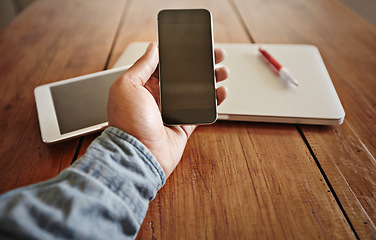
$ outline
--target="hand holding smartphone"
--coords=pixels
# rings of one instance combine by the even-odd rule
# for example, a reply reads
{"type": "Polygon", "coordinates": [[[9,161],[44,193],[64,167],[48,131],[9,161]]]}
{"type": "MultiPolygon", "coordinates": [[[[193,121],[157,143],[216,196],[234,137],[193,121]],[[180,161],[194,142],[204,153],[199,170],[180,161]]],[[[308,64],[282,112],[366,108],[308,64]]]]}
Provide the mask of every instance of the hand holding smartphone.
{"type": "Polygon", "coordinates": [[[209,124],[215,122],[217,118],[217,108],[215,82],[213,38],[212,31],[212,18],[210,12],[204,9],[185,9],[183,10],[163,10],[159,12],[158,17],[159,68],[161,111],[163,122],[168,125],[199,124],[209,124]]]}

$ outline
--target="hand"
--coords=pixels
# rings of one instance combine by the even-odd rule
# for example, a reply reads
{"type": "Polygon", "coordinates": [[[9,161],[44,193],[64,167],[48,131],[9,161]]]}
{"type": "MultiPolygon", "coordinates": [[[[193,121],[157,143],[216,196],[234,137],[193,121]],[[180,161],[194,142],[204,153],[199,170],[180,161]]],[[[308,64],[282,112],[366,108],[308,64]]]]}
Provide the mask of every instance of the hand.
{"type": "MultiPolygon", "coordinates": [[[[160,164],[168,177],[179,163],[188,139],[196,127],[196,125],[173,126],[165,126],[162,121],[161,115],[158,104],[159,100],[159,79],[157,67],[158,65],[158,51],[157,47],[154,43],[150,43],[144,55],[117,80],[112,85],[110,89],[108,105],[108,122],[110,126],[116,127],[132,135],[142,142],[150,151],[160,164]]],[[[222,67],[215,70],[217,82],[225,80],[229,74],[227,67],[222,67]]],[[[227,88],[223,86],[217,89],[217,101],[219,105],[227,97],[227,88]]],[[[223,61],[225,56],[224,50],[219,49],[215,49],[215,55],[216,63],[223,61]]]]}

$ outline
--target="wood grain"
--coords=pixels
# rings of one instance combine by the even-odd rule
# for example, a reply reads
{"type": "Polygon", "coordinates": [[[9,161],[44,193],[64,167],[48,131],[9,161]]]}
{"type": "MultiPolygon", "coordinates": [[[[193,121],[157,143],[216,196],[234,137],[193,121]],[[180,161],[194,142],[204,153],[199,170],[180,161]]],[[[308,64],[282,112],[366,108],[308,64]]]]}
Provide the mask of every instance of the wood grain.
{"type": "Polygon", "coordinates": [[[312,239],[355,238],[323,178],[295,128],[270,124],[230,123],[221,122],[213,126],[199,127],[190,140],[180,164],[151,205],[146,219],[139,235],[140,240],[152,236],[157,239],[248,239],[251,235],[261,239],[312,239]]]}
{"type": "Polygon", "coordinates": [[[349,217],[351,222],[360,238],[367,239],[376,236],[375,218],[376,200],[375,202],[376,184],[375,186],[376,179],[375,175],[376,163],[374,157],[370,154],[349,124],[346,122],[339,128],[316,128],[309,126],[304,126],[303,130],[311,146],[316,157],[320,163],[343,206],[345,211],[349,217]]]}
{"type": "Polygon", "coordinates": [[[110,59],[109,68],[112,67],[128,45],[132,42],[139,41],[144,41],[157,42],[157,15],[159,11],[163,9],[184,8],[205,8],[211,10],[215,9],[215,11],[211,11],[214,24],[213,29],[215,42],[249,42],[249,38],[247,36],[238,20],[238,16],[228,10],[231,6],[225,1],[219,1],[221,6],[225,5],[225,8],[216,7],[217,2],[213,1],[191,1],[187,0],[175,1],[167,1],[169,0],[158,1],[158,4],[150,1],[140,0],[142,1],[132,1],[127,7],[125,11],[113,51],[110,59]],[[232,28],[224,28],[221,26],[232,24],[232,28]],[[223,29],[221,33],[218,29],[223,29]],[[226,38],[220,37],[222,36],[226,36],[226,38]]]}
{"type": "Polygon", "coordinates": [[[310,4],[305,1],[260,1],[254,0],[248,1],[234,0],[238,9],[254,39],[258,43],[268,42],[275,43],[294,43],[314,44],[319,48],[346,112],[345,125],[329,128],[313,126],[300,126],[308,142],[340,200],[356,231],[360,238],[368,238],[376,234],[375,222],[376,218],[375,210],[376,178],[374,174],[375,164],[376,144],[376,99],[375,95],[376,89],[376,29],[337,1],[320,0],[310,4]],[[284,23],[282,28],[280,23],[284,23]],[[262,24],[258,23],[262,20],[262,24]]]}
{"type": "Polygon", "coordinates": [[[36,86],[47,83],[92,72],[103,70],[107,60],[125,2],[116,0],[106,1],[91,1],[90,5],[83,1],[60,1],[37,1],[21,13],[10,25],[0,32],[0,79],[1,83],[0,94],[0,177],[0,192],[48,179],[57,175],[59,171],[70,165],[77,145],[77,140],[70,141],[50,146],[43,143],[40,136],[33,91],[36,86]]]}

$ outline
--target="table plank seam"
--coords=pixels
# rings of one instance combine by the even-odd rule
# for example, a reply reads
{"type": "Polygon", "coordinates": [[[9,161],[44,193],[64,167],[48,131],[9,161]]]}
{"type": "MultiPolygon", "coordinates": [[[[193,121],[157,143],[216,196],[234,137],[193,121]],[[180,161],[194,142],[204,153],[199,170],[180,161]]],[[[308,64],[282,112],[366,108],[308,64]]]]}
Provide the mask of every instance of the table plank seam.
{"type": "MultiPolygon", "coordinates": [[[[368,221],[367,225],[369,222],[370,224],[374,229],[375,227],[375,225],[371,218],[359,200],[349,184],[347,183],[349,191],[350,191],[357,203],[363,211],[363,214],[367,217],[368,221]]],[[[335,166],[337,169],[342,178],[345,179],[345,177],[342,172],[338,167],[339,166],[335,166]]]]}
{"type": "Polygon", "coordinates": [[[255,41],[246,25],[245,21],[240,12],[234,1],[235,0],[228,0],[229,4],[231,5],[235,12],[238,19],[241,24],[242,27],[246,33],[246,34],[250,40],[251,43],[255,43],[255,41]]]}
{"type": "Polygon", "coordinates": [[[105,70],[107,70],[109,66],[110,60],[111,60],[113,51],[116,45],[119,34],[125,21],[123,21],[124,19],[127,15],[127,9],[129,9],[129,6],[131,1],[129,0],[125,2],[125,4],[120,17],[116,32],[108,55],[104,69],[105,70]]]}
{"type": "Polygon", "coordinates": [[[297,123],[296,127],[300,135],[308,149],[318,168],[325,181],[331,192],[334,198],[342,213],[350,227],[354,234],[356,238],[356,239],[360,239],[352,223],[351,223],[350,219],[345,210],[340,200],[335,191],[326,174],[315,154],[301,128],[297,123]]]}
{"type": "MultiPolygon", "coordinates": [[[[81,147],[83,142],[84,137],[80,137],[78,143],[74,154],[72,160],[70,164],[71,165],[76,161],[80,152],[81,147]]],[[[59,171],[60,173],[60,168],[59,171]]]]}

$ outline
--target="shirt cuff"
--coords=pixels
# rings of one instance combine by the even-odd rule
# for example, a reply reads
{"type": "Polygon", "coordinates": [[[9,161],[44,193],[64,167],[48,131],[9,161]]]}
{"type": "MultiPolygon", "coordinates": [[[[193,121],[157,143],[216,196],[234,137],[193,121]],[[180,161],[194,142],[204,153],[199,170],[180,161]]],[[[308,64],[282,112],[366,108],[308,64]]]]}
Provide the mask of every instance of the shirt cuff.
{"type": "Polygon", "coordinates": [[[162,168],[155,158],[150,152],[139,140],[127,133],[115,127],[108,127],[88,148],[84,156],[75,162],[69,170],[74,171],[82,172],[94,180],[99,182],[119,197],[136,212],[140,212],[140,219],[142,223],[143,214],[147,211],[148,202],[155,198],[157,192],[164,184],[166,180],[166,176],[162,168]]]}

